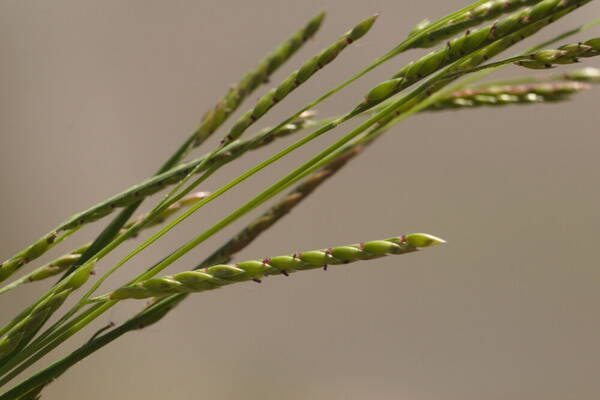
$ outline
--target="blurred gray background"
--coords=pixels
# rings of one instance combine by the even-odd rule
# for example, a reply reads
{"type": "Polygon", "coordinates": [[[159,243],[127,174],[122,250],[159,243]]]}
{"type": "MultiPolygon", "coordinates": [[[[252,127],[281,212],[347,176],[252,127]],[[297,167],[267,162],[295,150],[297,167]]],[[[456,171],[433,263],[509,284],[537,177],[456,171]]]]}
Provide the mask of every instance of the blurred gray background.
{"type": "MultiPolygon", "coordinates": [[[[403,122],[238,257],[255,258],[422,231],[445,237],[449,244],[423,252],[351,266],[269,279],[261,285],[247,284],[193,296],[160,324],[128,335],[77,365],[44,392],[47,399],[164,399],[378,399],[452,400],[537,399],[554,400],[596,398],[600,393],[600,347],[598,235],[600,231],[598,153],[599,91],[593,90],[569,103],[418,115],[403,122]]],[[[320,10],[330,13],[319,35],[273,77],[275,83],[362,18],[379,11],[381,16],[373,31],[272,111],[260,126],[275,123],[371,62],[393,46],[422,18],[438,18],[466,4],[464,0],[382,1],[305,0],[99,1],[0,1],[0,175],[2,199],[0,253],[4,259],[70,215],[149,176],[196,126],[205,111],[266,53],[320,10]]],[[[350,123],[276,164],[206,208],[135,259],[105,285],[105,291],[128,279],[215,221],[349,129],[350,123]]],[[[350,109],[366,90],[424,52],[417,50],[398,57],[318,108],[324,117],[350,109]]],[[[132,301],[113,309],[72,341],[70,347],[51,354],[44,363],[62,356],[110,321],[121,322],[145,303],[132,301]]],[[[203,188],[210,191],[296,138],[292,138],[248,155],[216,175],[203,188]]],[[[508,54],[598,16],[600,3],[593,2],[508,54]]],[[[261,211],[257,211],[190,253],[168,271],[180,271],[194,264],[261,211]]],[[[3,296],[0,316],[5,322],[47,285],[38,283],[3,296]]],[[[92,237],[105,223],[85,228],[37,264],[92,237]]],[[[98,266],[103,271],[138,242],[131,242],[98,266]]],[[[534,73],[510,66],[495,77],[534,73]]],[[[240,110],[246,110],[266,88],[261,89],[240,110]]],[[[574,40],[598,35],[593,31],[574,40]]]]}

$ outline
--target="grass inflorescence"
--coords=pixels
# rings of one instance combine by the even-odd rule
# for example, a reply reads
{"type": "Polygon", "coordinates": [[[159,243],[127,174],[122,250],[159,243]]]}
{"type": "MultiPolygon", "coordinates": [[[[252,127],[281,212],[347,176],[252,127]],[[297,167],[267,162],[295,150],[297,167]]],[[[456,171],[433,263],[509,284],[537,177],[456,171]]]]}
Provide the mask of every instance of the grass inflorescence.
{"type": "Polygon", "coordinates": [[[592,0],[480,0],[436,21],[419,23],[403,40],[352,77],[324,93],[272,127],[242,139],[247,130],[325,66],[330,66],[343,50],[369,32],[378,16],[366,18],[318,53],[304,61],[236,119],[226,131],[218,132],[228,119],[319,30],[325,14],[317,14],[234,84],[202,118],[200,124],[150,178],[75,215],[0,264],[1,283],[89,224],[121,210],[95,239],[22,275],[0,289],[0,294],[62,273],[64,277],[0,329],[0,387],[8,383],[123,300],[152,298],[150,304],[120,325],[105,327],[72,353],[35,373],[0,396],[0,400],[38,398],[44,387],[82,359],[129,332],[157,323],[192,293],[210,290],[242,281],[261,281],[264,277],[372,259],[394,254],[403,254],[444,242],[432,235],[414,234],[383,240],[235,263],[233,258],[293,210],[392,127],[415,113],[491,106],[535,104],[562,101],[600,81],[598,70],[590,67],[544,76],[535,75],[477,85],[474,80],[510,64],[535,70],[565,66],[600,54],[600,39],[591,39],[546,50],[547,46],[597,24],[588,22],[524,53],[498,61],[490,60],[592,0]],[[362,122],[280,179],[247,199],[242,205],[193,237],[142,273],[100,296],[96,292],[115,271],[202,207],[304,145],[360,116],[362,122]],[[314,108],[377,67],[409,49],[439,47],[399,69],[390,79],[383,79],[343,115],[315,120],[314,108]],[[193,269],[164,276],[157,274],[217,233],[293,186],[287,194],[214,250],[193,269]],[[277,139],[301,132],[305,135],[209,193],[189,193],[249,151],[266,147],[277,139]],[[166,225],[146,239],[110,268],[103,260],[125,241],[168,219],[166,225]],[[217,132],[223,140],[199,158],[184,162],[187,155],[217,132]],[[145,199],[169,187],[173,187],[144,216],[133,218],[135,211],[145,199]],[[89,281],[88,290],[48,328],[46,322],[61,310],[63,303],[89,281]],[[92,276],[94,269],[102,273],[92,276]]]}
{"type": "Polygon", "coordinates": [[[288,255],[267,258],[260,260],[246,261],[231,265],[216,265],[198,270],[188,271],[165,277],[153,278],[120,288],[104,296],[92,299],[94,301],[134,299],[140,299],[152,297],[160,297],[172,294],[198,292],[215,289],[229,284],[251,280],[260,283],[262,278],[272,275],[288,275],[295,272],[320,268],[326,268],[330,265],[340,265],[358,261],[369,260],[389,255],[409,253],[421,248],[443,243],[443,240],[427,234],[411,234],[384,240],[364,242],[359,244],[296,253],[288,255]]]}

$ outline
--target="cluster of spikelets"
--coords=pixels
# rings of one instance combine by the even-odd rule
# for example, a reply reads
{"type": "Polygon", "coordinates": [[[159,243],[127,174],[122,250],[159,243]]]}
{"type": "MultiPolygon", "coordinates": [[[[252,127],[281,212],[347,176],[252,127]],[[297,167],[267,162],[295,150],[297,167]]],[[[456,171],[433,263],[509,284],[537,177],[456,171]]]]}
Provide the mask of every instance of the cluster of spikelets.
{"type": "Polygon", "coordinates": [[[121,325],[105,333],[101,332],[76,351],[0,396],[0,400],[34,400],[46,385],[78,361],[127,332],[157,322],[191,293],[215,289],[238,282],[257,281],[272,275],[288,275],[295,272],[407,253],[445,242],[430,234],[411,234],[394,238],[236,263],[231,263],[235,255],[281,219],[328,179],[361,153],[389,128],[414,112],[453,110],[489,106],[533,104],[562,101],[600,81],[600,70],[589,68],[546,77],[537,77],[471,86],[445,87],[465,75],[511,64],[538,70],[576,62],[600,54],[600,38],[547,50],[533,49],[528,53],[493,63],[487,61],[592,0],[489,0],[476,3],[435,22],[424,21],[416,26],[403,41],[349,80],[305,106],[274,127],[264,129],[250,137],[242,138],[246,131],[297,88],[335,60],[343,51],[370,31],[377,15],[363,20],[278,83],[237,119],[223,135],[219,146],[195,160],[183,162],[189,152],[212,136],[257,88],[267,83],[273,74],[317,32],[325,14],[319,14],[279,46],[236,84],[203,117],[200,125],[151,178],[71,217],[32,244],[0,264],[0,283],[76,232],[84,225],[102,219],[117,209],[123,209],[95,241],[86,243],[0,288],[2,294],[25,283],[42,281],[63,272],[63,277],[52,289],[0,330],[0,387],[121,300],[155,298],[148,307],[121,325]],[[102,283],[128,260],[206,204],[295,149],[343,124],[354,117],[367,118],[359,126],[216,224],[172,253],[133,280],[102,296],[91,297],[102,283]],[[442,44],[439,48],[399,69],[391,78],[378,84],[365,94],[347,114],[316,121],[314,107],[381,64],[410,49],[433,47],[442,44]],[[160,277],[158,273],[211,236],[293,184],[297,184],[290,192],[191,270],[160,277]],[[312,128],[316,129],[309,134],[212,193],[189,194],[215,171],[252,150],[264,147],[273,141],[312,128]],[[133,238],[144,230],[172,218],[167,224],[97,280],[89,291],[57,322],[37,337],[38,332],[73,292],[85,284],[99,261],[125,240],[133,238]],[[176,185],[159,204],[142,217],[131,219],[143,199],[172,185],[176,185]],[[407,93],[403,91],[418,83],[418,87],[407,93]],[[196,174],[202,174],[192,182],[187,183],[196,174]],[[487,21],[494,21],[485,26],[477,27],[487,21]]]}
{"type": "Polygon", "coordinates": [[[358,261],[370,260],[389,255],[403,254],[416,251],[417,249],[443,243],[443,240],[427,234],[410,234],[404,236],[382,240],[365,242],[358,244],[303,252],[257,260],[247,261],[231,265],[216,265],[195,271],[187,271],[168,276],[149,279],[130,286],[125,286],[107,295],[99,297],[94,300],[101,301],[106,299],[115,300],[121,300],[131,298],[141,299],[152,297],[160,297],[180,293],[198,292],[215,289],[234,283],[252,280],[258,282],[266,276],[282,274],[286,276],[294,272],[322,268],[326,269],[330,265],[340,265],[358,261]]]}

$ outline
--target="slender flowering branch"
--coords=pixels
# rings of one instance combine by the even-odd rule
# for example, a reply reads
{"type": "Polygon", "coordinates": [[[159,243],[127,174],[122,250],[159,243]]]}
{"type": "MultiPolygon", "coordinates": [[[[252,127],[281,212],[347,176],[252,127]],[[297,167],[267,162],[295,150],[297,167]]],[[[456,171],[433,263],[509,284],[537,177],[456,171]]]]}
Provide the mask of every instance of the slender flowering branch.
{"type": "Polygon", "coordinates": [[[600,83],[600,69],[593,67],[585,67],[580,69],[548,75],[538,75],[514,78],[477,84],[468,85],[469,88],[483,88],[491,86],[496,86],[517,85],[548,82],[561,81],[571,81],[595,84],[600,83]]]}
{"type": "Polygon", "coordinates": [[[139,282],[133,285],[120,288],[106,295],[93,299],[93,301],[122,300],[131,298],[140,299],[151,297],[159,297],[172,294],[197,292],[215,289],[229,284],[251,280],[260,282],[262,278],[272,275],[287,275],[299,271],[321,268],[327,269],[328,265],[339,265],[359,261],[374,259],[389,255],[402,254],[415,251],[421,248],[443,243],[443,240],[427,234],[410,234],[403,236],[384,240],[365,242],[358,244],[304,252],[252,261],[247,261],[231,265],[216,265],[200,270],[188,271],[165,277],[154,278],[139,282]]]}
{"type": "Polygon", "coordinates": [[[485,106],[498,106],[520,104],[532,104],[562,101],[567,100],[573,94],[591,88],[589,84],[578,82],[558,82],[554,83],[538,83],[522,85],[489,86],[477,88],[459,90],[440,100],[434,103],[423,111],[442,111],[460,108],[469,108],[485,106]]]}

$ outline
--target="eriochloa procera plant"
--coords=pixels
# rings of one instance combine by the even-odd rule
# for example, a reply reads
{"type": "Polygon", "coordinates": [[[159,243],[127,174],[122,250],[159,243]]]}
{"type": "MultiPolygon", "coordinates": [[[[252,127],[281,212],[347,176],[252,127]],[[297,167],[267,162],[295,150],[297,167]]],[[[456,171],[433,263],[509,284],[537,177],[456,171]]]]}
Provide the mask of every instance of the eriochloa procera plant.
{"type": "Polygon", "coordinates": [[[261,126],[266,115],[300,86],[306,84],[323,69],[335,69],[341,52],[362,51],[354,45],[375,29],[378,15],[366,16],[340,35],[328,40],[328,45],[294,65],[286,77],[276,82],[272,76],[319,31],[326,15],[319,13],[262,59],[206,111],[197,130],[191,133],[149,178],[66,219],[14,254],[4,255],[0,267],[0,294],[36,287],[40,293],[0,328],[0,400],[44,398],[44,389],[79,361],[124,335],[156,323],[191,295],[243,282],[259,283],[273,275],[289,276],[304,270],[336,268],[352,263],[365,270],[364,280],[378,267],[366,260],[420,251],[445,242],[434,233],[399,232],[391,239],[356,238],[356,244],[342,245],[334,238],[317,250],[297,249],[291,242],[288,254],[247,261],[235,259],[238,253],[292,211],[295,207],[404,119],[418,113],[445,112],[486,107],[513,107],[565,101],[600,82],[600,71],[590,66],[571,66],[600,54],[600,37],[573,42],[570,36],[585,32],[599,23],[598,18],[578,27],[567,26],[564,33],[542,43],[530,43],[526,51],[518,52],[512,48],[525,40],[534,41],[537,33],[552,24],[560,24],[563,16],[583,11],[592,0],[480,0],[433,22],[423,21],[397,42],[390,38],[391,49],[346,81],[335,82],[316,99],[307,99],[304,105],[270,127],[261,126]],[[204,212],[203,207],[293,152],[324,135],[339,135],[300,165],[265,187],[256,189],[253,197],[241,199],[237,207],[212,225],[202,226],[198,234],[185,242],[139,274],[115,287],[106,280],[140,253],[193,214],[204,212]],[[320,104],[367,74],[377,75],[379,66],[406,52],[426,48],[432,51],[399,68],[390,76],[378,76],[377,83],[341,115],[323,116],[317,113],[320,104]],[[133,302],[137,299],[148,299],[139,303],[141,310],[128,319],[102,329],[73,352],[51,364],[45,355],[83,335],[80,331],[122,302],[133,302]],[[236,160],[285,137],[295,136],[297,140],[245,170],[235,169],[236,160]],[[205,242],[263,204],[267,209],[219,247],[207,250],[205,242]],[[168,274],[162,271],[200,245],[211,255],[185,269],[168,274]],[[80,240],[77,235],[81,227],[92,223],[103,224],[103,231],[92,241],[80,240]],[[482,83],[476,81],[509,65],[517,77],[482,83]],[[52,255],[52,262],[36,264],[40,257],[68,238],[70,248],[66,253],[52,255]],[[107,262],[107,256],[136,239],[140,242],[117,262],[107,262]],[[236,171],[233,180],[218,182],[212,175],[223,169],[236,171]],[[137,213],[140,204],[153,201],[149,213],[137,213]],[[41,290],[39,282],[53,280],[50,290],[41,290]],[[206,144],[215,135],[219,143],[212,148],[206,144]],[[157,232],[148,235],[147,228],[161,226],[157,232]],[[253,96],[259,99],[253,104],[247,104],[253,96]],[[222,129],[231,116],[230,128],[222,129]],[[203,155],[192,154],[202,147],[203,155]]]}

